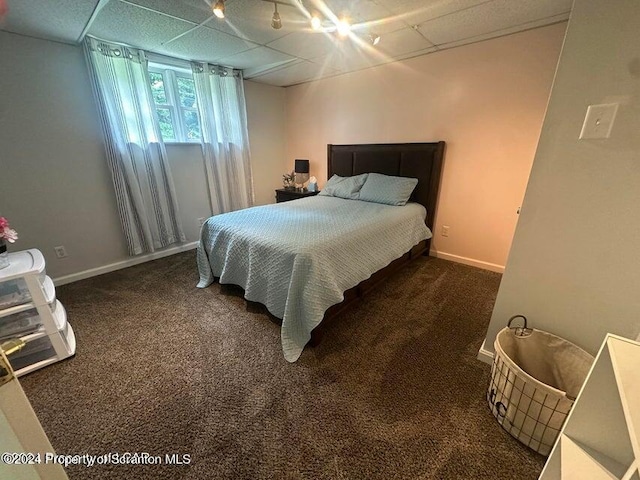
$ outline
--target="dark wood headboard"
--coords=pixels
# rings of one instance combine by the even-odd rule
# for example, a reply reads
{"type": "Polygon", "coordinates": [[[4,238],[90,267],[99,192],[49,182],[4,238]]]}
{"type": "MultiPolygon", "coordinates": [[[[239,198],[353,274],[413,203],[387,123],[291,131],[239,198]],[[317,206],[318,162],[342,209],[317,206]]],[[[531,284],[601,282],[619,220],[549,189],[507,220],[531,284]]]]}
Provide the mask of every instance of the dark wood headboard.
{"type": "Polygon", "coordinates": [[[445,145],[444,141],[429,143],[373,144],[338,145],[328,144],[328,179],[335,174],[341,176],[351,176],[366,173],[378,173],[387,175],[417,178],[418,182],[410,200],[422,204],[427,210],[426,225],[432,232],[442,168],[445,145]]]}

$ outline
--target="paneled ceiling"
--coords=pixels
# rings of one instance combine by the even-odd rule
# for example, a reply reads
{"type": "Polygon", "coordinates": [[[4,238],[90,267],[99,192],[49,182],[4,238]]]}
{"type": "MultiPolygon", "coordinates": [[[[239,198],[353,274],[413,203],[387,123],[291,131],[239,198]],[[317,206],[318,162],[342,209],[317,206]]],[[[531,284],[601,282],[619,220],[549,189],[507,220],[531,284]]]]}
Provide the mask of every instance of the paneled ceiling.
{"type": "Polygon", "coordinates": [[[183,59],[205,61],[244,70],[245,78],[278,86],[289,86],[320,78],[336,75],[563,21],[569,18],[572,0],[278,0],[278,11],[282,20],[282,29],[272,29],[271,24],[275,3],[263,0],[225,0],[225,19],[216,18],[212,13],[211,0],[7,0],[8,12],[0,22],[1,30],[78,45],[86,33],[103,39],[124,43],[153,52],[183,59]],[[336,33],[336,21],[344,18],[351,24],[351,30],[345,37],[336,33]],[[323,22],[320,32],[311,28],[310,17],[317,13],[323,22]],[[374,36],[381,37],[375,46],[371,43],[374,36]]]}

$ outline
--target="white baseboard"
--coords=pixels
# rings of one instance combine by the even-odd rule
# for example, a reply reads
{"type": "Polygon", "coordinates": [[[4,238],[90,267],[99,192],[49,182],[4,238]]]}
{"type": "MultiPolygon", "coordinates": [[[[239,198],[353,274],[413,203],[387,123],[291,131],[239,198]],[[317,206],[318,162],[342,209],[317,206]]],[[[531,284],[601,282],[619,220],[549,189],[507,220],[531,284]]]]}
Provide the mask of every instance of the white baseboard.
{"type": "Polygon", "coordinates": [[[504,273],[504,266],[482,261],[460,256],[438,251],[431,249],[429,253],[432,256],[443,259],[476,267],[483,269],[500,273],[504,273]]]}
{"type": "Polygon", "coordinates": [[[59,286],[118,270],[157,259],[172,255],[197,248],[199,242],[195,241],[152,253],[144,255],[133,257],[129,259],[67,275],[55,278],[53,280],[55,286],[59,286]]]}
{"type": "Polygon", "coordinates": [[[485,339],[478,353],[477,359],[483,362],[491,365],[493,363],[494,357],[495,356],[494,352],[490,351],[485,348],[486,340],[487,339],[485,339]]]}

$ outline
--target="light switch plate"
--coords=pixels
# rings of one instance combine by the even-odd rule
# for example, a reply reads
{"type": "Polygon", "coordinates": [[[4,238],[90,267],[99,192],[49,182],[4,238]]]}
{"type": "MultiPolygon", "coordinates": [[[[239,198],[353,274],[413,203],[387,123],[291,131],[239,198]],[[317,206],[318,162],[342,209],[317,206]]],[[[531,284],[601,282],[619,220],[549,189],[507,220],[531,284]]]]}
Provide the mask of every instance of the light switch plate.
{"type": "Polygon", "coordinates": [[[609,138],[611,133],[616,115],[618,110],[619,104],[614,103],[610,104],[589,105],[586,116],[579,138],[582,139],[596,139],[609,138]]]}

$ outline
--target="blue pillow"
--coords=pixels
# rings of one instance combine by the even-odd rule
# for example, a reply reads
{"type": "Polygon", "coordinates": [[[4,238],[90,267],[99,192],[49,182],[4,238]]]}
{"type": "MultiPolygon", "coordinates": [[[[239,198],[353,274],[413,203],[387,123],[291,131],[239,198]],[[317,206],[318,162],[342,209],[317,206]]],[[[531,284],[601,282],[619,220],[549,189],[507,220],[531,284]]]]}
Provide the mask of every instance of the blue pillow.
{"type": "Polygon", "coordinates": [[[364,174],[348,177],[341,177],[337,175],[333,175],[328,181],[319,195],[328,196],[332,196],[347,199],[358,199],[360,190],[365,183],[369,174],[364,174]]]}
{"type": "Polygon", "coordinates": [[[415,178],[390,176],[374,173],[370,173],[365,183],[360,192],[359,200],[384,204],[401,206],[406,204],[419,181],[415,178]]]}

